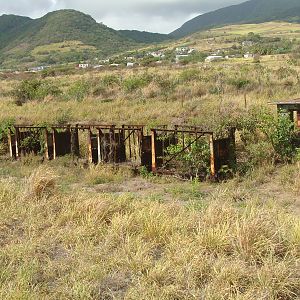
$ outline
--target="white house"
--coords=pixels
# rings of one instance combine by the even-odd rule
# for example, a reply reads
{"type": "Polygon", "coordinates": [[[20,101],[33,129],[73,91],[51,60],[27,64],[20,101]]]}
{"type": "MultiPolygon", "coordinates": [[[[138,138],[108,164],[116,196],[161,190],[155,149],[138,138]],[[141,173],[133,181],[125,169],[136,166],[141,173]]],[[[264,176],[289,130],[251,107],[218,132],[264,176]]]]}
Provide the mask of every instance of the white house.
{"type": "Polygon", "coordinates": [[[101,65],[95,65],[94,64],[93,69],[99,69],[105,66],[101,65]]]}
{"type": "Polygon", "coordinates": [[[249,58],[253,58],[254,56],[254,54],[247,52],[244,56],[244,58],[248,59],[249,58]]]}
{"type": "Polygon", "coordinates": [[[208,62],[219,61],[223,60],[223,56],[211,55],[213,56],[208,56],[205,60],[205,62],[208,62]]]}
{"type": "Polygon", "coordinates": [[[255,44],[251,41],[243,41],[242,44],[243,47],[250,47],[254,45],[255,44]]]}
{"type": "Polygon", "coordinates": [[[85,63],[80,63],[82,64],[78,64],[78,68],[82,69],[86,69],[89,68],[89,64],[85,63]]]}
{"type": "Polygon", "coordinates": [[[154,52],[149,52],[148,55],[153,57],[154,58],[161,58],[165,57],[164,53],[160,51],[156,51],[154,52]]]}
{"type": "Polygon", "coordinates": [[[135,65],[135,63],[131,62],[127,62],[127,67],[130,68],[134,67],[135,65]]]}
{"type": "Polygon", "coordinates": [[[32,73],[37,72],[38,72],[42,71],[47,67],[41,66],[37,67],[33,67],[28,69],[29,72],[34,72],[32,73]]]}
{"type": "Polygon", "coordinates": [[[184,47],[185,46],[181,47],[177,47],[176,50],[175,50],[178,55],[182,55],[187,54],[190,49],[189,47],[184,47]]]}
{"type": "Polygon", "coordinates": [[[182,59],[189,57],[189,55],[185,54],[181,54],[183,55],[176,55],[176,63],[177,63],[182,59]]]}

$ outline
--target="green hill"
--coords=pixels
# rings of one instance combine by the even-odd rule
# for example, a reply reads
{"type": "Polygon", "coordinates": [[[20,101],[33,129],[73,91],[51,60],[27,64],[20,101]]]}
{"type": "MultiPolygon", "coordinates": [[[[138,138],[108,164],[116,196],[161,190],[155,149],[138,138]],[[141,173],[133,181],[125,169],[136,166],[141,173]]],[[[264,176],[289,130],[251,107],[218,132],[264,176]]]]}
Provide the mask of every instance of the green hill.
{"type": "Polygon", "coordinates": [[[154,33],[144,31],[132,30],[119,30],[119,31],[123,36],[131,39],[139,43],[144,43],[149,44],[154,43],[158,43],[166,41],[172,39],[172,36],[166,34],[154,33]]]}
{"type": "Polygon", "coordinates": [[[6,45],[17,37],[24,26],[32,21],[31,18],[12,15],[2,15],[0,18],[0,49],[4,48],[6,45]]]}
{"type": "Polygon", "coordinates": [[[33,19],[10,15],[4,15],[0,17],[0,63],[7,65],[18,63],[29,63],[37,60],[45,63],[74,61],[96,56],[101,58],[136,47],[137,43],[131,39],[112,29],[102,24],[98,23],[90,16],[74,10],[59,10],[61,11],[52,12],[39,19],[33,19]],[[75,44],[84,46],[76,49],[71,47],[69,51],[65,51],[64,44],[58,47],[57,51],[53,50],[50,52],[44,51],[44,54],[39,57],[32,56],[32,51],[39,46],[63,43],[69,41],[75,41],[75,44]]]}
{"type": "Polygon", "coordinates": [[[300,20],[300,4],[299,0],[251,0],[240,4],[227,7],[201,15],[183,24],[184,25],[170,34],[176,37],[182,37],[196,32],[202,30],[214,27],[219,27],[223,25],[233,24],[258,23],[277,20],[299,22],[300,20]]]}

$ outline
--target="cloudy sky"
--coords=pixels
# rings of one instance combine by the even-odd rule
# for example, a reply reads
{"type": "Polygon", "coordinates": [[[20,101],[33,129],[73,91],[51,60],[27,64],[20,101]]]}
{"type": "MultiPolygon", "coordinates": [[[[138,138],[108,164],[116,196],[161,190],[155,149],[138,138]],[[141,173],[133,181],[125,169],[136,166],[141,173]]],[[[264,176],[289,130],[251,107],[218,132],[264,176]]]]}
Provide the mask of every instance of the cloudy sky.
{"type": "Polygon", "coordinates": [[[50,11],[65,8],[72,8],[89,14],[95,18],[98,22],[102,22],[107,25],[115,29],[135,29],[156,32],[168,33],[181,26],[186,21],[202,13],[233,4],[244,2],[246,0],[0,0],[0,15],[4,14],[13,14],[24,15],[37,18],[50,11]]]}

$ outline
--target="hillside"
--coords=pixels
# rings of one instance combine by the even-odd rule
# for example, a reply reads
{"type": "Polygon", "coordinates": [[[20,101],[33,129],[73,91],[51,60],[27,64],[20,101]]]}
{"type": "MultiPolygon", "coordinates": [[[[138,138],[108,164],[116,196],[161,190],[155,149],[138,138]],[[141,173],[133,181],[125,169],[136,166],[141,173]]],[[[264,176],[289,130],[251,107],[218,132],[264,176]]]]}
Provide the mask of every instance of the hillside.
{"type": "Polygon", "coordinates": [[[5,47],[6,45],[20,34],[20,32],[24,26],[32,21],[30,18],[26,17],[11,15],[2,15],[0,18],[0,49],[5,47]]]}
{"type": "Polygon", "coordinates": [[[164,42],[164,41],[172,39],[172,36],[166,34],[154,33],[144,31],[132,30],[119,30],[119,31],[124,37],[129,38],[139,43],[144,43],[148,44],[155,43],[164,42]]]}
{"type": "MultiPolygon", "coordinates": [[[[32,56],[32,52],[36,47],[69,41],[74,41],[83,45],[94,47],[93,52],[93,56],[103,57],[135,47],[137,43],[114,30],[102,24],[98,23],[90,16],[74,10],[59,10],[61,11],[52,12],[39,19],[33,19],[9,15],[11,16],[4,15],[0,17],[0,56],[2,53],[2,60],[6,59],[18,61],[21,57],[26,62],[34,61],[37,59],[32,56]]],[[[85,46],[85,51],[76,51],[71,55],[60,58],[61,61],[68,61],[74,59],[84,59],[88,58],[89,54],[85,46]]],[[[58,57],[53,53],[45,53],[43,60],[47,63],[47,59],[50,61],[58,57]]]]}
{"type": "Polygon", "coordinates": [[[296,22],[300,21],[300,5],[299,0],[287,0],[283,1],[279,0],[251,0],[240,4],[227,7],[211,12],[198,16],[182,25],[183,26],[171,33],[174,37],[182,37],[196,32],[205,29],[231,24],[260,23],[275,20],[289,21],[296,22]]]}

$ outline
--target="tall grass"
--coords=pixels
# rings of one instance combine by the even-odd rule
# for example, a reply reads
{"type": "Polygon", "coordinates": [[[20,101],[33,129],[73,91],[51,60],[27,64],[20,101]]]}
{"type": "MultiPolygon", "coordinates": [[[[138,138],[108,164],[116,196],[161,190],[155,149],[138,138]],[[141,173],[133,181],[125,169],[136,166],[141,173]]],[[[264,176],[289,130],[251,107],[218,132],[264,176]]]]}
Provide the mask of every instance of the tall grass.
{"type": "Polygon", "coordinates": [[[49,184],[45,184],[54,192],[45,194],[43,174],[52,182],[53,172],[47,173],[38,168],[24,185],[10,180],[2,180],[0,184],[0,203],[2,210],[0,216],[1,235],[0,268],[0,299],[255,299],[297,299],[300,295],[299,251],[300,239],[299,218],[287,212],[279,205],[261,198],[246,197],[238,201],[232,195],[231,191],[221,187],[210,195],[201,206],[192,201],[187,203],[150,201],[130,194],[115,195],[109,194],[101,194],[80,190],[71,194],[60,192],[49,184]],[[24,191],[33,191],[34,197],[25,197],[24,191]]]}

